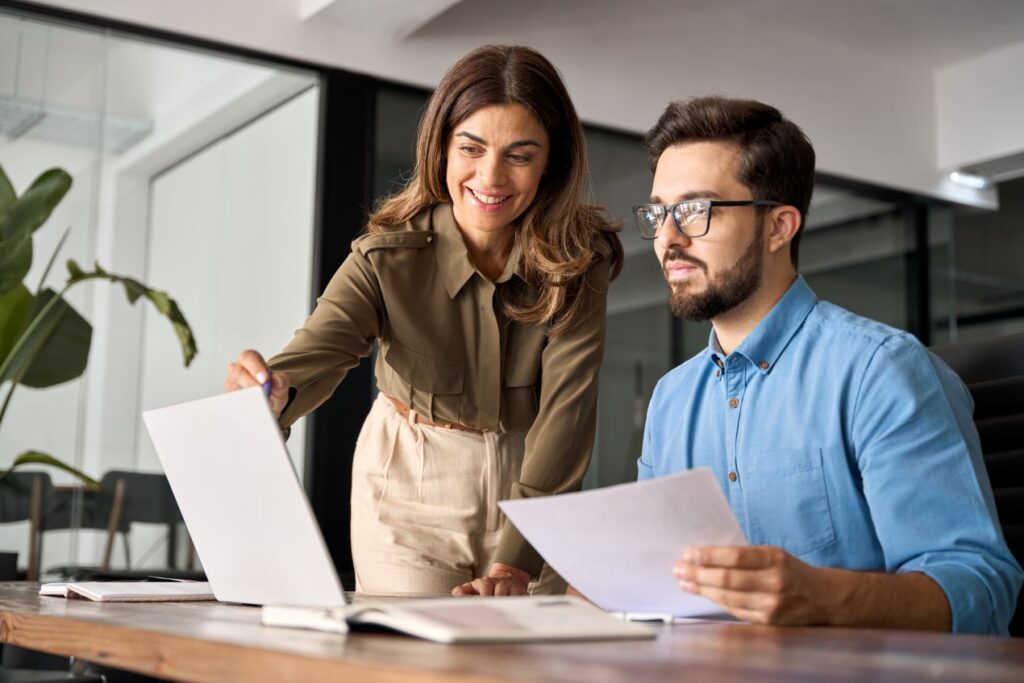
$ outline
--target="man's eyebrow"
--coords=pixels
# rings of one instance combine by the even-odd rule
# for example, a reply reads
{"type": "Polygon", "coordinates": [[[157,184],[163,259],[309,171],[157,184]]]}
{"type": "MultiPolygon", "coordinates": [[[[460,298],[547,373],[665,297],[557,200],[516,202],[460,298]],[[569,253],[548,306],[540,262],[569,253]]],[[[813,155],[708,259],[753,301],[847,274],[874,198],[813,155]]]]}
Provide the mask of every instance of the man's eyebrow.
{"type": "MultiPolygon", "coordinates": [[[[531,139],[524,139],[515,141],[507,145],[506,149],[512,149],[530,146],[541,148],[541,144],[535,140],[531,139]]],[[[466,131],[460,131],[455,134],[456,137],[464,137],[483,146],[489,144],[482,138],[466,131]]]]}
{"type": "MultiPolygon", "coordinates": [[[[672,203],[697,199],[705,199],[720,200],[723,198],[718,193],[711,190],[697,190],[677,195],[672,203]]],[[[663,203],[661,198],[655,194],[650,197],[650,203],[663,203]]]]}

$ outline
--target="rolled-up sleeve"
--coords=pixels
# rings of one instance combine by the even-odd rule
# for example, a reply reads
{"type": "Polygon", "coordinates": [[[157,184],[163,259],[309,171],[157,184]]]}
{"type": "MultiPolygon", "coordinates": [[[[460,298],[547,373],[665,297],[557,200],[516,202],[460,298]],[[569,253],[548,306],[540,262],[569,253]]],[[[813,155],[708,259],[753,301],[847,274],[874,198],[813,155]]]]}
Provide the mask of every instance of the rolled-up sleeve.
{"type": "MultiPolygon", "coordinates": [[[[606,325],[606,303],[610,272],[609,260],[603,258],[589,272],[586,294],[589,298],[585,317],[563,334],[550,338],[541,358],[541,385],[537,416],[527,434],[524,460],[519,481],[512,485],[512,498],[537,497],[579,490],[590,460],[596,427],[599,372],[604,350],[606,325]]],[[[515,566],[537,577],[544,562],[512,524],[506,524],[496,556],[496,561],[515,566]]]]}
{"type": "Polygon", "coordinates": [[[863,481],[864,494],[884,553],[887,572],[923,572],[943,589],[951,609],[953,632],[1006,634],[1022,581],[1022,569],[1007,548],[1000,529],[976,430],[971,417],[973,407],[969,394],[955,374],[912,339],[895,335],[879,345],[868,363],[857,394],[849,428],[863,481]]]}

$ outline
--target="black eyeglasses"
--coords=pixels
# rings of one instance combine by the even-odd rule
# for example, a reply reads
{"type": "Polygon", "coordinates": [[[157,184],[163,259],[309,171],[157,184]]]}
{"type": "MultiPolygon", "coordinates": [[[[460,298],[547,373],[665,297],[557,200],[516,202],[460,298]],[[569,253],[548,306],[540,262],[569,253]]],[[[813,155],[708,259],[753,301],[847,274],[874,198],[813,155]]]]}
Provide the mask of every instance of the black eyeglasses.
{"type": "Polygon", "coordinates": [[[644,204],[633,207],[633,212],[636,225],[641,237],[652,240],[656,238],[659,229],[664,222],[666,217],[670,214],[679,233],[684,236],[692,238],[701,237],[707,234],[710,228],[712,209],[716,207],[754,206],[762,207],[783,206],[781,202],[762,200],[726,201],[696,199],[681,201],[668,206],[661,204],[644,204]]]}

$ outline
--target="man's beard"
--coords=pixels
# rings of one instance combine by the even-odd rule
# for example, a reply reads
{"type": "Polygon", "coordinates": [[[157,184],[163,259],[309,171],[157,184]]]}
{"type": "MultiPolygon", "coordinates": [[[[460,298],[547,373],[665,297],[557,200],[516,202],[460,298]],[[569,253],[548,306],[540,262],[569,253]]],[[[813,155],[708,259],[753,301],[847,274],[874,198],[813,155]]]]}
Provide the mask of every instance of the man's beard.
{"type": "MultiPolygon", "coordinates": [[[[670,311],[677,317],[692,321],[707,321],[728,312],[749,298],[756,290],[760,282],[763,266],[763,232],[758,229],[752,242],[734,265],[708,282],[705,290],[695,294],[687,294],[683,285],[676,288],[669,281],[670,295],[670,311]]],[[[698,266],[708,278],[707,264],[686,255],[681,249],[673,248],[665,253],[664,264],[675,259],[698,266]]],[[[667,279],[667,268],[662,267],[667,279]]]]}

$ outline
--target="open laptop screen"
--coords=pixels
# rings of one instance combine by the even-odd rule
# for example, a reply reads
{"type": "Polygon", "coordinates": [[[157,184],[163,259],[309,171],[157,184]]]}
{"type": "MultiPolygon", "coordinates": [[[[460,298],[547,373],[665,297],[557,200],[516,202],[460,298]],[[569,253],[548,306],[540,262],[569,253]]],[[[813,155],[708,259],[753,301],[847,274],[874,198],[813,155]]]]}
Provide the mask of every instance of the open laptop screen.
{"type": "Polygon", "coordinates": [[[341,606],[345,601],[343,590],[316,521],[287,452],[284,441],[260,387],[227,393],[146,412],[142,415],[216,598],[224,602],[319,607],[341,606]]]}

